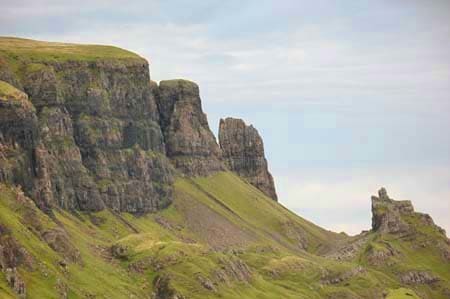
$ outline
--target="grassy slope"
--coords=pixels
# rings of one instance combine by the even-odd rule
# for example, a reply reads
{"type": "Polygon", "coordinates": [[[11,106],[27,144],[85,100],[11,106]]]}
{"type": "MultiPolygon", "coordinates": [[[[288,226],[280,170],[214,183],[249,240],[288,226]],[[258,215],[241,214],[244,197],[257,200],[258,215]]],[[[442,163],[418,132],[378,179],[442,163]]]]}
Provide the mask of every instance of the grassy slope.
{"type": "Polygon", "coordinates": [[[408,289],[402,288],[398,288],[400,289],[392,290],[390,291],[386,299],[420,299],[414,292],[408,289]]]}
{"type": "MultiPolygon", "coordinates": [[[[366,263],[363,255],[355,262],[338,262],[318,256],[315,252],[341,240],[342,236],[326,231],[291,213],[231,173],[220,173],[209,178],[179,179],[175,185],[175,202],[169,208],[156,214],[138,217],[128,214],[117,215],[107,211],[94,214],[71,214],[67,212],[56,212],[55,218],[59,224],[36,209],[31,201],[18,201],[16,191],[6,186],[0,186],[0,223],[10,228],[14,237],[35,258],[34,269],[30,271],[21,266],[20,271],[26,283],[29,298],[57,298],[62,285],[67,285],[69,298],[81,298],[91,295],[101,298],[149,298],[153,290],[153,280],[157,275],[166,274],[171,277],[171,286],[189,298],[310,298],[378,298],[383,291],[391,290],[388,298],[403,298],[404,293],[414,291],[402,290],[390,268],[372,267],[366,263]],[[67,272],[58,263],[64,258],[48,246],[25,219],[33,211],[33,225],[39,224],[44,230],[62,226],[67,231],[71,241],[81,253],[81,262],[69,263],[67,272]],[[214,273],[237,261],[243,261],[250,269],[252,275],[243,281],[229,273],[228,282],[218,282],[214,273]],[[282,222],[301,230],[309,243],[308,251],[300,250],[292,236],[288,236],[282,222]],[[109,248],[115,243],[126,249],[123,259],[112,258],[109,248]],[[214,283],[214,292],[202,286],[200,276],[214,283]],[[350,275],[357,267],[360,263],[367,268],[357,275],[350,275]],[[328,283],[332,278],[346,277],[341,281],[328,283]]],[[[432,264],[444,279],[448,277],[448,268],[426,252],[410,251],[405,249],[402,264],[411,266],[432,264]]],[[[0,298],[9,298],[14,296],[5,283],[4,277],[0,276],[0,298]]],[[[421,288],[418,294],[437,295],[429,298],[443,298],[431,291],[421,288]]],[[[398,246],[409,246],[399,241],[398,246]]],[[[372,242],[380,242],[375,237],[372,242]]]]}
{"type": "MultiPolygon", "coordinates": [[[[444,295],[445,289],[450,290],[450,263],[442,258],[442,253],[436,245],[438,241],[445,243],[447,238],[441,234],[435,229],[424,226],[415,215],[407,221],[414,226],[416,230],[414,234],[404,237],[399,237],[395,235],[385,234],[372,234],[372,238],[361,252],[356,261],[366,267],[370,267],[379,272],[383,273],[393,281],[395,281],[399,274],[411,271],[423,271],[431,273],[439,278],[439,282],[429,286],[425,284],[413,286],[410,287],[423,297],[436,299],[441,298],[448,298],[448,294],[444,295]],[[387,252],[387,246],[395,250],[396,254],[390,257],[384,262],[378,265],[371,265],[368,259],[368,252],[371,250],[387,252]]],[[[393,298],[402,298],[402,290],[393,293],[393,298]]],[[[393,286],[399,287],[402,285],[397,281],[393,286]]],[[[409,293],[415,293],[409,289],[409,293]]],[[[409,299],[415,297],[405,297],[409,299]]]]}

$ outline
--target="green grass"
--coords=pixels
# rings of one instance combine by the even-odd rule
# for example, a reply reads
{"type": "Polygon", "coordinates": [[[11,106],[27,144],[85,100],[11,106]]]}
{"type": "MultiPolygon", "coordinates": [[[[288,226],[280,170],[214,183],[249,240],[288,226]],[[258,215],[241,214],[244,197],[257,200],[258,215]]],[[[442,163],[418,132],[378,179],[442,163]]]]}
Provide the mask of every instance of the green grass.
{"type": "Polygon", "coordinates": [[[5,100],[13,100],[22,101],[27,98],[25,94],[19,90],[9,84],[5,82],[0,80],[0,100],[4,99],[5,100]]]}
{"type": "Polygon", "coordinates": [[[0,52],[11,58],[17,58],[26,59],[37,62],[56,61],[81,60],[82,61],[94,61],[100,59],[120,59],[124,60],[129,59],[143,59],[135,53],[113,46],[74,44],[39,41],[12,37],[0,37],[0,52]]]}
{"type": "Polygon", "coordinates": [[[398,289],[389,291],[388,296],[387,295],[386,299],[421,299],[415,293],[415,292],[409,289],[401,288],[398,289]]]}
{"type": "Polygon", "coordinates": [[[296,229],[303,232],[308,245],[308,251],[315,252],[321,247],[326,247],[342,238],[342,235],[327,231],[300,217],[294,214],[279,204],[271,200],[254,187],[233,174],[228,172],[221,172],[207,178],[201,178],[195,179],[195,183],[202,189],[196,193],[205,192],[215,198],[222,205],[233,211],[234,214],[245,221],[249,226],[262,232],[267,236],[271,238],[276,238],[292,248],[296,248],[296,240],[288,237],[286,233],[286,226],[289,225],[296,229]]]}
{"type": "MultiPolygon", "coordinates": [[[[168,275],[171,279],[171,286],[189,299],[216,298],[230,299],[245,298],[254,299],[291,298],[379,298],[384,291],[389,293],[388,298],[420,298],[415,294],[424,294],[430,298],[444,298],[443,290],[448,284],[450,270],[448,264],[443,263],[437,251],[432,248],[416,249],[409,241],[398,239],[389,235],[373,235],[368,246],[381,251],[387,250],[384,242],[388,242],[402,254],[393,258],[394,264],[373,267],[365,261],[366,248],[362,248],[361,254],[353,261],[344,262],[328,259],[316,253],[337,241],[346,241],[345,237],[322,229],[288,211],[283,207],[264,196],[261,192],[231,173],[219,173],[211,177],[194,179],[178,178],[175,184],[174,203],[163,211],[138,217],[127,213],[119,215],[107,210],[97,213],[72,213],[56,210],[54,220],[38,210],[30,200],[17,200],[17,190],[0,184],[0,222],[12,230],[12,236],[35,258],[37,267],[32,272],[21,266],[19,270],[26,283],[29,298],[58,298],[57,285],[59,281],[67,285],[70,298],[84,298],[91,295],[100,298],[147,298],[153,290],[152,282],[157,275],[168,275]],[[39,236],[40,231],[59,227],[64,228],[81,255],[81,260],[77,263],[70,262],[66,273],[57,263],[63,259],[62,255],[52,250],[39,236]],[[430,270],[441,277],[442,281],[436,287],[416,286],[410,290],[403,289],[397,274],[410,269],[430,270]],[[239,261],[245,263],[252,273],[248,281],[241,281],[227,271],[228,283],[217,281],[216,273],[239,261]],[[309,244],[307,252],[298,248],[283,226],[286,222],[302,231],[309,244]],[[112,258],[109,249],[114,245],[119,245],[126,249],[125,257],[120,259],[112,258]],[[202,286],[199,277],[207,278],[214,283],[215,290],[211,291],[202,286]],[[219,239],[231,238],[229,245],[215,248],[216,236],[219,232],[219,239]],[[242,235],[249,239],[243,244],[232,242],[235,235],[242,235]],[[361,264],[364,268],[358,275],[349,275],[361,264]],[[199,224],[205,228],[197,227],[191,216],[196,215],[199,224]],[[214,227],[227,229],[225,231],[207,230],[214,227]],[[332,283],[326,282],[341,277],[345,279],[332,283]]],[[[15,298],[13,294],[0,273],[0,298],[15,298]]],[[[419,234],[420,239],[435,238],[435,235],[419,234]]]]}

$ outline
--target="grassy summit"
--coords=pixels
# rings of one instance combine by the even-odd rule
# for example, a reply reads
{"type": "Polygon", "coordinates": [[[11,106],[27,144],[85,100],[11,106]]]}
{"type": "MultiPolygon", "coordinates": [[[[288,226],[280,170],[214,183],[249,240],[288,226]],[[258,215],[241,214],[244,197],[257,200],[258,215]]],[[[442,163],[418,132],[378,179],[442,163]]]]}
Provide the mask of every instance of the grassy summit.
{"type": "Polygon", "coordinates": [[[37,61],[41,62],[48,61],[65,61],[72,60],[93,61],[99,59],[142,59],[140,56],[134,53],[114,46],[78,44],[52,42],[48,42],[12,37],[0,37],[0,55],[2,54],[8,57],[13,58],[29,59],[31,61],[37,61]]]}

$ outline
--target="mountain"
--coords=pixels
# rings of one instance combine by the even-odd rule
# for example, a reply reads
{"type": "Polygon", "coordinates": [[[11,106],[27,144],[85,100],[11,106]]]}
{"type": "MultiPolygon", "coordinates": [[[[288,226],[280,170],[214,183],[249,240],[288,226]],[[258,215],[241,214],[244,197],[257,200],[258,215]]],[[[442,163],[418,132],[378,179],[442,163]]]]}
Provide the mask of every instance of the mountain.
{"type": "Polygon", "coordinates": [[[4,37],[0,41],[0,298],[152,298],[156,299],[213,298],[450,298],[450,243],[444,231],[434,224],[430,216],[415,212],[410,201],[393,201],[382,188],[377,197],[372,197],[372,229],[352,237],[325,230],[291,212],[279,203],[264,151],[263,141],[256,129],[239,119],[225,118],[219,124],[219,144],[211,131],[202,108],[198,84],[185,80],[150,81],[148,62],[134,53],[111,46],[63,44],[4,37]]]}

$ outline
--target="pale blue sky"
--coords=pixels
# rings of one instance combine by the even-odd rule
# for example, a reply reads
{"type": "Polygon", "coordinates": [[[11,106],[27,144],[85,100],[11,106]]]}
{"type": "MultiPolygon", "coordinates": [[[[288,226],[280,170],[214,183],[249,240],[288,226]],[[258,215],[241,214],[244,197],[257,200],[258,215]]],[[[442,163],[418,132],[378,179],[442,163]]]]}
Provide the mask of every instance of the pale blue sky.
{"type": "Polygon", "coordinates": [[[152,79],[186,78],[199,83],[204,106],[212,128],[216,134],[219,117],[229,116],[241,117],[258,128],[264,139],[271,170],[274,175],[281,203],[303,216],[327,228],[355,233],[370,227],[370,196],[381,186],[385,186],[394,198],[412,200],[417,210],[430,213],[438,224],[450,231],[450,99],[450,0],[317,1],[128,1],[1,1],[0,34],[55,41],[112,44],[135,51],[149,60],[152,79]]]}

